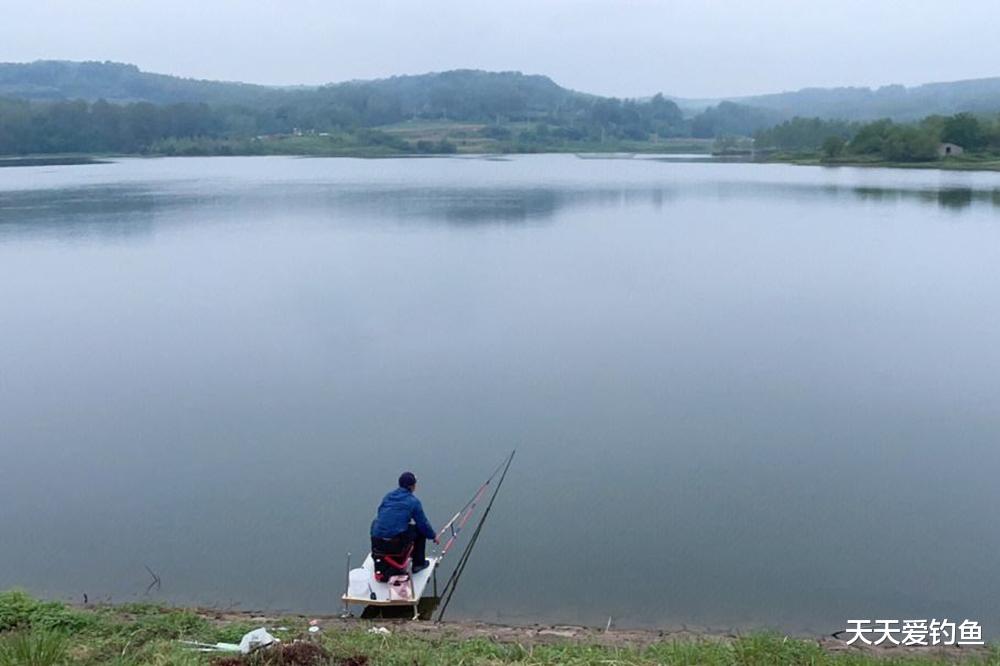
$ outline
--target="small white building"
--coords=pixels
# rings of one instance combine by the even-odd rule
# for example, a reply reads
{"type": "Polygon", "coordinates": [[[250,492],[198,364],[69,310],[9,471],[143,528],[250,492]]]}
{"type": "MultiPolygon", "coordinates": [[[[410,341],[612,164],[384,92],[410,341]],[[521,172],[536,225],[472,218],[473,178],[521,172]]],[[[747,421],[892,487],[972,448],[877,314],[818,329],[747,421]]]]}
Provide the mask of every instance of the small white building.
{"type": "Polygon", "coordinates": [[[939,144],[937,151],[940,157],[944,157],[957,156],[962,154],[964,150],[961,146],[951,143],[944,142],[939,144]]]}

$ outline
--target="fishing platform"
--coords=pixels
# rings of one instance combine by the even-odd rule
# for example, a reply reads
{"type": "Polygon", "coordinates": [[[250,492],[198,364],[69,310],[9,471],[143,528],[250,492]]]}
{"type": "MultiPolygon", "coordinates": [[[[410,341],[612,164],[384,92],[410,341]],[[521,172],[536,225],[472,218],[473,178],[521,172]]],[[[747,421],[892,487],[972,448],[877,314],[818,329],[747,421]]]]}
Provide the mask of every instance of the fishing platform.
{"type": "Polygon", "coordinates": [[[415,573],[406,574],[401,577],[395,576],[385,581],[378,580],[375,576],[375,562],[373,556],[370,552],[361,567],[349,571],[348,578],[348,588],[342,596],[345,605],[362,605],[366,607],[364,617],[384,615],[381,609],[394,607],[413,608],[413,619],[419,619],[421,607],[428,607],[426,601],[431,600],[430,609],[432,610],[438,600],[436,574],[436,568],[443,558],[439,557],[428,557],[429,566],[415,573]],[[404,578],[394,582],[392,578],[404,578]]]}

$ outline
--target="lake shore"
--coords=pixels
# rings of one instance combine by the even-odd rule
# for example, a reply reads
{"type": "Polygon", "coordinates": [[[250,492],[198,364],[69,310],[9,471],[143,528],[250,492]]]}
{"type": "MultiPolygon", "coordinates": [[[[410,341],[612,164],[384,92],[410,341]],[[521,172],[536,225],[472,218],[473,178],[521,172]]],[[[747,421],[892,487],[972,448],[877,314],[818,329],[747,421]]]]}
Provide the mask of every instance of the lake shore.
{"type": "Polygon", "coordinates": [[[837,167],[854,167],[933,170],[950,171],[1000,171],[1000,158],[952,158],[923,162],[905,162],[876,159],[839,159],[827,159],[817,156],[782,156],[778,155],[756,161],[757,163],[780,164],[788,164],[804,166],[837,167]]]}
{"type": "Polygon", "coordinates": [[[788,663],[835,664],[904,663],[995,663],[1000,654],[996,647],[901,648],[852,647],[833,637],[790,637],[775,633],[729,634],[684,631],[626,630],[544,625],[519,626],[476,622],[450,621],[442,623],[378,620],[195,608],[174,608],[151,603],[80,606],[36,600],[21,592],[0,593],[0,665],[20,663],[11,651],[29,645],[41,645],[62,657],[51,664],[125,664],[137,666],[148,664],[340,664],[567,663],[590,664],[743,664],[788,663]],[[245,632],[264,627],[286,645],[300,646],[244,658],[230,652],[197,652],[186,640],[205,644],[238,643],[245,632]]]}
{"type": "Polygon", "coordinates": [[[551,154],[555,155],[570,154],[582,159],[622,159],[639,158],[651,160],[661,157],[673,162],[764,164],[787,164],[799,166],[881,168],[914,170],[975,171],[991,172],[1000,171],[1000,159],[956,158],[926,162],[902,162],[873,159],[827,159],[817,156],[787,155],[774,155],[759,159],[748,156],[714,155],[708,152],[697,152],[705,146],[677,145],[665,150],[663,145],[624,145],[617,143],[605,146],[589,144],[575,145],[564,149],[524,150],[473,151],[460,149],[454,153],[426,153],[396,152],[379,146],[346,148],[339,150],[321,150],[301,146],[274,150],[268,149],[231,152],[223,151],[183,154],[156,153],[152,154],[93,155],[89,154],[65,155],[0,156],[0,168],[106,164],[118,158],[207,157],[255,157],[278,156],[309,158],[348,158],[369,159],[438,158],[442,157],[500,159],[522,155],[551,154]]]}
{"type": "Polygon", "coordinates": [[[104,164],[109,163],[107,159],[91,155],[34,155],[34,156],[6,157],[0,156],[0,168],[9,168],[39,166],[62,166],[73,165],[104,164]]]}

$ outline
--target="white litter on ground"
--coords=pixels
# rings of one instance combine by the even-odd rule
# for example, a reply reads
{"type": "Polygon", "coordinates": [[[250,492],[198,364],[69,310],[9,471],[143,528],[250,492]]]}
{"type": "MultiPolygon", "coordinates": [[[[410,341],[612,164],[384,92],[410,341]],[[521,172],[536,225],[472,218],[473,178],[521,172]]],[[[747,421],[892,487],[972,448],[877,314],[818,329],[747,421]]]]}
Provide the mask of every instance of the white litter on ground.
{"type": "Polygon", "coordinates": [[[248,654],[252,651],[272,644],[280,641],[272,635],[264,628],[258,628],[244,635],[241,640],[239,646],[240,653],[248,654]]]}
{"type": "Polygon", "coordinates": [[[244,635],[239,644],[225,643],[214,643],[214,644],[183,640],[179,642],[198,652],[239,652],[243,654],[248,654],[253,651],[281,641],[272,635],[264,628],[258,628],[244,635]]]}
{"type": "Polygon", "coordinates": [[[193,650],[199,652],[240,652],[240,646],[236,644],[226,643],[217,643],[213,644],[182,640],[179,643],[189,646],[193,650]]]}

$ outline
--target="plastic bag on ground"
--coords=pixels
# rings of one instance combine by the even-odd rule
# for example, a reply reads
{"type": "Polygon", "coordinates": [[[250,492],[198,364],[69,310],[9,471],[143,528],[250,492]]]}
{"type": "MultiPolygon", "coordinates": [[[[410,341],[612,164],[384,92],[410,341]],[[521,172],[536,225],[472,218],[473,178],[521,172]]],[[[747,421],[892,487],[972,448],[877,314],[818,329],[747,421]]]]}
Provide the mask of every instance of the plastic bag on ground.
{"type": "Polygon", "coordinates": [[[241,654],[248,654],[256,649],[270,645],[279,641],[263,628],[258,628],[244,635],[240,642],[239,647],[241,654]]]}

